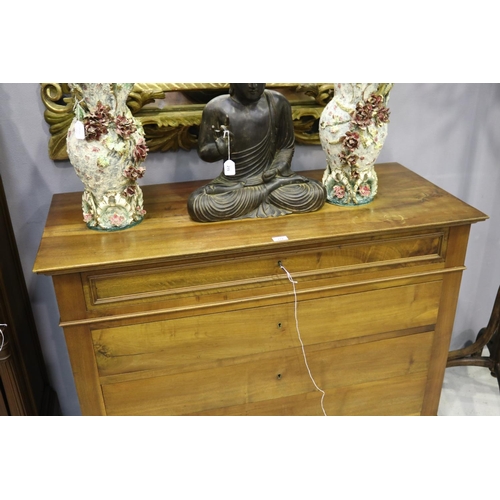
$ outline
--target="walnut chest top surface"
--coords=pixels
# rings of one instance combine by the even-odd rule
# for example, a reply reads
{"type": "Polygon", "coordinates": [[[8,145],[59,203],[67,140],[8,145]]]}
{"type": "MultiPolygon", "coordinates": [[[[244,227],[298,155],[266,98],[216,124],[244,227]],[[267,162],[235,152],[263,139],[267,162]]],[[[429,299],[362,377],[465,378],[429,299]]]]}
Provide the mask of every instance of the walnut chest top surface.
{"type": "MultiPolygon", "coordinates": [[[[119,267],[139,263],[174,262],[178,259],[192,256],[199,259],[251,251],[269,250],[280,245],[290,250],[315,242],[340,240],[346,237],[353,238],[416,229],[469,224],[487,219],[486,215],[397,163],[378,164],[379,192],[373,203],[356,207],[340,207],[326,203],[318,212],[265,219],[251,219],[210,223],[197,223],[190,219],[186,208],[187,198],[191,192],[206,181],[143,186],[147,216],[141,224],[123,231],[105,232],[89,230],[81,220],[81,192],[58,194],[54,195],[33,270],[37,273],[60,274],[109,267],[119,267]]],[[[310,178],[321,179],[322,171],[302,172],[310,178]]]]}

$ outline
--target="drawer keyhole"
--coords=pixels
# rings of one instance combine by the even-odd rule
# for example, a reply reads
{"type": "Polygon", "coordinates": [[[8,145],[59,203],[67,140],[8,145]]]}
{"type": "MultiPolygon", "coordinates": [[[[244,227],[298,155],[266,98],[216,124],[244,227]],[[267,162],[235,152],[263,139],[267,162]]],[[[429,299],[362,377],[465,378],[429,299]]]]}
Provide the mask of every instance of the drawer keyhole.
{"type": "Polygon", "coordinates": [[[280,380],[282,376],[280,373],[277,375],[277,379],[280,380]]]}

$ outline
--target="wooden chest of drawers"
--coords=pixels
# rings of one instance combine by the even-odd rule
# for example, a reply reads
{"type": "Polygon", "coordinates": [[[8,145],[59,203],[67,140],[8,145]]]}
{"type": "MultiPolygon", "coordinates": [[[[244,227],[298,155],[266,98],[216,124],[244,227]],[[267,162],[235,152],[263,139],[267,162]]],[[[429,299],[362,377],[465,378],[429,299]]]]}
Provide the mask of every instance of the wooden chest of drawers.
{"type": "MultiPolygon", "coordinates": [[[[471,223],[487,219],[486,215],[464,203],[399,164],[378,164],[379,194],[370,205],[342,209],[328,204],[318,212],[277,218],[200,224],[190,220],[186,210],[186,198],[201,182],[143,187],[147,217],[139,226],[123,231],[106,233],[88,230],[81,221],[80,193],[55,194],[33,271],[52,275],[82,411],[85,415],[321,415],[320,396],[308,375],[296,327],[294,290],[279,262],[290,272],[296,282],[297,314],[299,328],[311,372],[318,386],[325,391],[324,405],[327,415],[375,415],[436,414],[437,410],[471,223]]],[[[322,171],[306,172],[308,176],[320,179],[322,171]]]]}

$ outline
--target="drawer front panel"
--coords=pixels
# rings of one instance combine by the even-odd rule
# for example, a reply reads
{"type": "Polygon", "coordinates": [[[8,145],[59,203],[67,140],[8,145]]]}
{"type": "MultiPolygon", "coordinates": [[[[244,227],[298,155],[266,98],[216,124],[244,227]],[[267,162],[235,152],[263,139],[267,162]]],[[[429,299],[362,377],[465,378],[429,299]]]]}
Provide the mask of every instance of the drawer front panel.
{"type": "MultiPolygon", "coordinates": [[[[293,302],[281,305],[232,311],[226,313],[201,315],[97,330],[93,330],[92,337],[100,376],[107,376],[146,371],[160,371],[168,373],[191,370],[193,366],[201,367],[242,362],[243,358],[291,348],[298,346],[293,302]]],[[[437,318],[442,281],[433,281],[418,284],[381,289],[298,302],[298,312],[299,326],[303,342],[307,345],[335,342],[422,327],[433,328],[437,318]]]]}
{"type": "Polygon", "coordinates": [[[283,293],[283,280],[287,280],[278,264],[280,260],[298,278],[304,280],[318,280],[330,275],[334,276],[340,273],[359,274],[380,267],[384,268],[424,266],[428,269],[442,269],[446,246],[446,232],[440,232],[390,239],[373,239],[367,242],[322,246],[311,249],[289,251],[283,245],[283,251],[226,259],[214,259],[209,262],[203,262],[97,274],[83,273],[83,280],[87,310],[97,310],[120,305],[133,309],[134,304],[152,302],[182,300],[183,304],[220,301],[222,296],[227,298],[231,294],[236,297],[283,293]]]}
{"type": "MultiPolygon", "coordinates": [[[[231,366],[221,367],[119,383],[105,384],[102,388],[107,414],[112,415],[181,415],[243,405],[252,405],[260,402],[275,400],[275,404],[266,410],[268,414],[280,413],[280,401],[315,392],[307,371],[300,348],[277,352],[274,357],[231,366]]],[[[325,406],[331,414],[365,412],[378,396],[390,400],[385,403],[389,407],[391,398],[399,399],[400,395],[391,396],[391,390],[379,390],[372,393],[369,385],[387,380],[387,388],[393,383],[392,379],[420,374],[421,381],[414,390],[418,393],[409,396],[413,400],[422,395],[425,376],[431,354],[433,331],[420,334],[330,349],[309,349],[307,353],[308,364],[317,383],[334,401],[325,400],[325,406]],[[361,402],[354,405],[355,399],[361,402]]],[[[404,413],[414,413],[420,410],[414,405],[404,413]]]]}
{"type": "MultiPolygon", "coordinates": [[[[326,390],[323,402],[327,416],[350,416],[354,415],[369,416],[382,416],[420,415],[421,413],[427,379],[427,372],[418,372],[395,378],[373,381],[353,386],[346,386],[326,390]]],[[[193,413],[195,415],[232,416],[320,416],[324,414],[320,405],[321,393],[316,391],[283,398],[214,409],[193,413]]]]}

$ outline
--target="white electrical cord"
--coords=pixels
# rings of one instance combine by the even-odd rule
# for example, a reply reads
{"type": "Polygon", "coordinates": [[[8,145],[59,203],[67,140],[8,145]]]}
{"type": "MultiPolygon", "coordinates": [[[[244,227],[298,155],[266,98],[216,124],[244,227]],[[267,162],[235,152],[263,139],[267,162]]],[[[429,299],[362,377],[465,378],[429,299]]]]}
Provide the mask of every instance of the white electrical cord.
{"type": "Polygon", "coordinates": [[[296,329],[301,346],[304,359],[305,363],[307,369],[311,380],[317,390],[322,393],[321,402],[321,406],[324,416],[327,416],[324,406],[324,401],[325,393],[316,383],[313,377],[310,369],[308,364],[304,345],[301,336],[298,323],[297,304],[297,297],[295,284],[298,283],[292,277],[286,268],[285,268],[280,261],[279,263],[278,263],[280,267],[286,274],[288,278],[292,285],[294,294],[294,307],[295,317],[296,329]]]}

